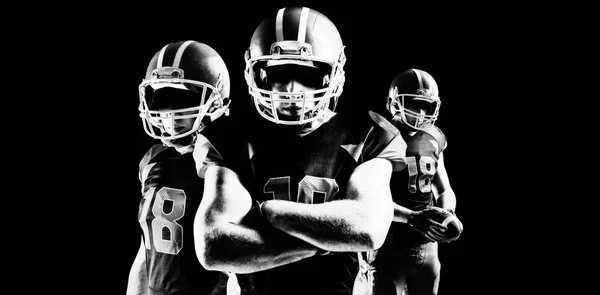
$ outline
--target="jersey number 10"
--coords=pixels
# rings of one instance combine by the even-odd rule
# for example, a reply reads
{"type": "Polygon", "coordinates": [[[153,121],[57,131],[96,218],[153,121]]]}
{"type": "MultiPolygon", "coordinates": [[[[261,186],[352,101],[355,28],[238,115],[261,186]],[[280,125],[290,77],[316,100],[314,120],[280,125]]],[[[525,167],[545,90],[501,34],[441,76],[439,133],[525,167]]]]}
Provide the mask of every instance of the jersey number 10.
{"type": "Polygon", "coordinates": [[[290,176],[270,178],[264,186],[263,191],[266,194],[272,194],[272,199],[291,201],[310,204],[323,203],[329,200],[339,192],[339,188],[335,180],[331,178],[317,177],[306,174],[298,184],[298,192],[295,199],[291,199],[290,184],[290,176]]]}

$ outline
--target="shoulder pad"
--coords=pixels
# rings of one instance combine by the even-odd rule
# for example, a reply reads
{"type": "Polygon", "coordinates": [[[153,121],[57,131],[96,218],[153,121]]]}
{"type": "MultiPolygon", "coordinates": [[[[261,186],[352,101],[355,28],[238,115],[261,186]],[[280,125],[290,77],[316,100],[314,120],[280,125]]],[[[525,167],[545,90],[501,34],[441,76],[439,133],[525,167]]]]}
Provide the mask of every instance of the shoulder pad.
{"type": "Polygon", "coordinates": [[[151,160],[157,156],[159,154],[168,148],[162,144],[155,144],[149,149],[143,157],[139,164],[139,170],[140,172],[149,164],[151,160]]]}
{"type": "Polygon", "coordinates": [[[422,131],[430,135],[435,138],[439,145],[440,150],[440,154],[447,146],[447,139],[443,132],[436,126],[434,125],[433,127],[428,129],[429,130],[422,131]]]}

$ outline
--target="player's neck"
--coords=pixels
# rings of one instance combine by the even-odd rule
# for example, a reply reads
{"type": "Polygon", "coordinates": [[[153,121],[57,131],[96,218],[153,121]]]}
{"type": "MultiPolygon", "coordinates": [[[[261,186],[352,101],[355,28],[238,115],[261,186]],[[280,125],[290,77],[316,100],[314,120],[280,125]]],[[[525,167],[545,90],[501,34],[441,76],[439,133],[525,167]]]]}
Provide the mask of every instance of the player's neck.
{"type": "Polygon", "coordinates": [[[302,137],[307,135],[311,133],[316,130],[326,122],[328,122],[336,113],[328,109],[327,109],[323,115],[323,116],[316,120],[306,124],[303,127],[297,134],[297,136],[302,137]]]}
{"type": "Polygon", "coordinates": [[[196,134],[192,134],[194,135],[189,135],[185,137],[176,139],[174,140],[163,140],[162,142],[165,146],[174,148],[177,152],[183,155],[192,152],[194,148],[195,138],[196,138],[196,134]]]}
{"type": "Polygon", "coordinates": [[[392,117],[391,123],[398,129],[403,136],[413,137],[418,131],[413,128],[410,127],[402,121],[402,119],[398,117],[392,117]]]}
{"type": "Polygon", "coordinates": [[[194,147],[193,145],[187,145],[189,146],[179,147],[174,147],[176,151],[180,153],[182,155],[189,153],[191,153],[193,151],[194,147]]]}

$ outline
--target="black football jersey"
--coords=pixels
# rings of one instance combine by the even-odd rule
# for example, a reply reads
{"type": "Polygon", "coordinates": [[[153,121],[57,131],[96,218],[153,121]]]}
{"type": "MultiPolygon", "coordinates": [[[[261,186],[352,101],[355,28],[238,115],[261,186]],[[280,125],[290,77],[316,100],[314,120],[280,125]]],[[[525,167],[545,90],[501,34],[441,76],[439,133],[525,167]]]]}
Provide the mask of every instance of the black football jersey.
{"type": "Polygon", "coordinates": [[[158,144],[149,149],[140,164],[140,179],[142,183],[143,198],[140,203],[138,215],[143,234],[143,240],[146,250],[146,265],[150,290],[150,294],[208,294],[218,282],[218,273],[205,270],[199,262],[195,253],[193,230],[193,221],[202,197],[204,181],[197,176],[193,158],[191,153],[182,155],[173,148],[168,148],[158,144]]]}
{"type": "MultiPolygon", "coordinates": [[[[407,143],[406,156],[406,167],[404,170],[395,172],[392,175],[390,186],[394,202],[397,204],[416,211],[423,210],[428,206],[433,205],[435,201],[432,189],[432,180],[435,174],[440,153],[446,148],[447,144],[445,134],[437,127],[435,126],[425,131],[419,131],[411,136],[403,136],[407,143]]],[[[425,243],[428,241],[406,223],[401,223],[393,222],[390,228],[390,232],[386,244],[392,243],[394,245],[383,245],[386,247],[396,248],[403,245],[413,245],[425,243]]]]}
{"type": "Polygon", "coordinates": [[[393,173],[390,185],[393,197],[395,203],[413,210],[421,210],[434,202],[431,182],[436,172],[437,165],[437,161],[441,152],[446,148],[446,140],[445,136],[440,129],[435,126],[427,131],[418,131],[413,135],[404,137],[407,144],[406,153],[406,169],[393,173]]]}
{"type": "MultiPolygon", "coordinates": [[[[274,133],[262,135],[260,139],[248,141],[243,157],[247,165],[240,170],[242,180],[254,199],[260,202],[273,199],[316,204],[343,198],[349,178],[356,167],[362,163],[376,157],[384,157],[396,163],[403,162],[406,144],[395,127],[374,112],[371,116],[374,121],[371,130],[360,134],[347,131],[338,121],[337,115],[314,131],[302,137],[274,133]]],[[[297,262],[254,274],[237,276],[243,289],[252,288],[246,285],[244,280],[254,280],[266,276],[270,285],[266,293],[253,291],[247,293],[274,294],[351,294],[354,280],[358,267],[356,253],[350,252],[308,258],[297,262]]]]}

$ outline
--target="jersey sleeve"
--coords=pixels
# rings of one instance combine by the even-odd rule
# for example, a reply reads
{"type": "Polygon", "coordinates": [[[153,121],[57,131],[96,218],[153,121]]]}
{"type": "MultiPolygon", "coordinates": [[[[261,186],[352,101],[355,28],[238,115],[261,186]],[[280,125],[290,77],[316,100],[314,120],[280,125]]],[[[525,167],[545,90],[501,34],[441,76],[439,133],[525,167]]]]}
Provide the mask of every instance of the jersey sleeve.
{"type": "Polygon", "coordinates": [[[434,138],[438,144],[439,152],[440,153],[442,153],[447,147],[447,139],[444,133],[437,126],[433,126],[433,128],[428,129],[426,132],[434,138]]]}
{"type": "Polygon", "coordinates": [[[393,171],[398,171],[403,170],[406,166],[406,151],[407,145],[397,128],[382,116],[369,110],[369,115],[373,122],[374,123],[365,140],[365,146],[363,150],[363,157],[365,161],[375,158],[383,158],[389,160],[393,166],[393,171]]]}
{"type": "Polygon", "coordinates": [[[446,140],[445,140],[441,142],[440,143],[441,147],[440,149],[440,153],[442,153],[447,148],[448,144],[446,140]]]}
{"type": "Polygon", "coordinates": [[[167,149],[167,147],[161,144],[155,144],[147,151],[141,160],[139,164],[139,171],[138,176],[141,183],[143,184],[152,166],[148,164],[150,164],[151,160],[155,158],[158,154],[167,149]]]}
{"type": "Polygon", "coordinates": [[[200,134],[199,134],[196,139],[195,145],[193,153],[197,175],[201,178],[203,178],[207,168],[212,165],[223,165],[223,157],[216,148],[207,138],[200,134]]]}
{"type": "Polygon", "coordinates": [[[199,177],[203,178],[207,168],[213,165],[223,166],[231,169],[237,172],[237,165],[239,165],[240,158],[244,151],[246,138],[238,126],[240,122],[231,120],[228,116],[224,118],[220,118],[205,128],[196,138],[193,154],[196,167],[196,171],[199,177]]]}

